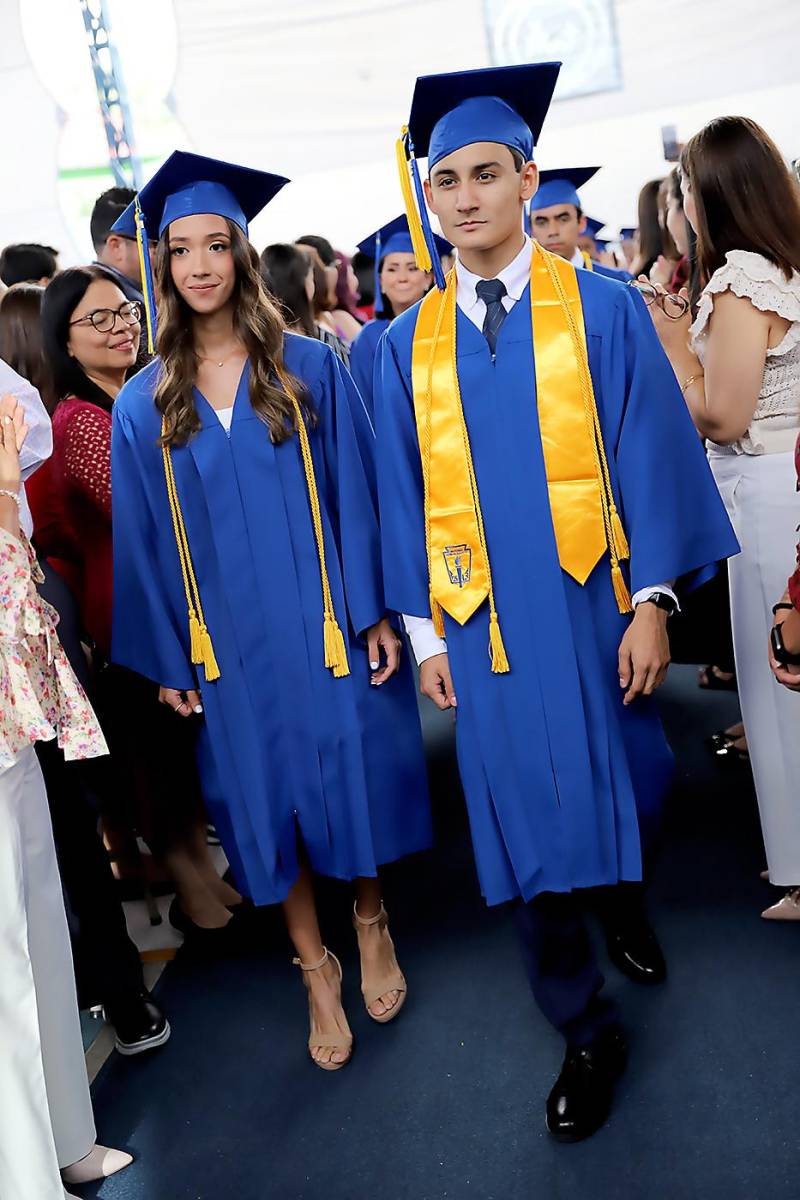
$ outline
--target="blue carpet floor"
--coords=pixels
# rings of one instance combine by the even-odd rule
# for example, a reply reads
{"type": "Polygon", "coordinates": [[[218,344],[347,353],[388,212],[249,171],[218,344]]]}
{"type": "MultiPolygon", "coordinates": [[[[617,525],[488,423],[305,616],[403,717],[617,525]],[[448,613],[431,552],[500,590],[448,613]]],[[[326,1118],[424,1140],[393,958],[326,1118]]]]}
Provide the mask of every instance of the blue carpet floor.
{"type": "Polygon", "coordinates": [[[386,897],[411,994],[397,1025],[376,1027],[361,1008],[347,888],[323,887],[327,941],[344,960],[346,1004],[356,1039],[354,1062],[342,1073],[324,1074],[305,1058],[306,997],[275,914],[262,918],[258,947],[225,961],[200,962],[181,955],[165,974],[159,993],[175,1031],[167,1048],[141,1060],[111,1059],[93,1088],[101,1140],[131,1149],[138,1161],[122,1175],[84,1193],[108,1200],[600,1200],[799,1200],[800,1154],[795,1098],[798,1076],[798,925],[762,922],[759,913],[776,893],[758,879],[763,856],[751,784],[745,772],[720,773],[701,746],[704,735],[736,718],[736,698],[699,692],[693,668],[677,668],[662,703],[680,769],[668,813],[665,844],[651,892],[651,912],[670,964],[670,982],[659,990],[638,989],[608,967],[608,989],[618,998],[630,1034],[631,1058],[609,1126],[591,1140],[576,1146],[554,1145],[543,1129],[544,1099],[561,1062],[562,1046],[532,1005],[507,914],[482,906],[453,770],[448,721],[429,717],[428,737],[440,835],[437,852],[387,872],[386,897]]]}

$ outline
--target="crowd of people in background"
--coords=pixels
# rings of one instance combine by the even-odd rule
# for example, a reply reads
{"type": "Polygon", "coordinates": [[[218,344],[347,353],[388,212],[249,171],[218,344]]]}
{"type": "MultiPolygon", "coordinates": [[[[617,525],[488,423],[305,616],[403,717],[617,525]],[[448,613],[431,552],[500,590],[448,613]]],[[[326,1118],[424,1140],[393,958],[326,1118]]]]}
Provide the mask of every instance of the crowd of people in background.
{"type": "MultiPolygon", "coordinates": [[[[163,545],[150,530],[156,509],[141,448],[148,437],[167,446],[183,416],[167,406],[164,428],[139,428],[131,400],[117,412],[119,394],[151,398],[158,387],[146,339],[146,303],[136,238],[118,227],[137,194],[115,186],[98,197],[89,222],[94,261],[60,270],[57,250],[46,245],[8,244],[0,256],[0,621],[15,623],[36,641],[24,668],[58,698],[51,713],[39,698],[18,745],[35,743],[46,790],[38,790],[36,839],[46,845],[48,808],[58,855],[40,868],[46,912],[0,914],[0,945],[14,920],[50,927],[31,950],[34,976],[59,972],[61,1007],[18,1035],[39,1042],[63,1180],[73,1185],[123,1168],[130,1158],[96,1145],[88,1098],[63,1050],[81,1058],[73,1009],[102,1005],[123,1056],[150,1052],[168,1042],[170,1021],[145,985],[140,958],[126,928],[122,898],[168,882],[175,894],[168,918],[187,940],[211,950],[243,935],[251,904],[282,901],[311,1004],[310,1056],[324,1070],[340,1069],[350,1058],[352,1038],[340,1004],[341,967],[321,941],[309,872],[286,900],[275,878],[233,838],[245,862],[222,878],[208,840],[232,818],[217,797],[225,770],[242,777],[242,810],[255,829],[262,780],[249,749],[239,749],[237,765],[210,754],[193,719],[201,710],[220,743],[251,721],[231,696],[227,713],[177,670],[169,677],[169,648],[152,652],[164,674],[157,687],[133,632],[123,653],[113,634],[115,537],[154,542],[151,558],[131,549],[126,576],[156,576],[175,555],[167,502],[163,545]],[[52,454],[25,440],[32,389],[42,401],[38,432],[52,426],[52,454]],[[74,981],[57,895],[62,885],[69,913],[74,981]],[[8,501],[25,475],[31,518],[8,501]],[[21,550],[20,523],[36,553],[21,550]]],[[[752,770],[765,845],[765,878],[782,891],[762,916],[800,922],[800,609],[800,581],[792,573],[798,522],[796,446],[800,424],[800,195],[797,181],[766,133],[748,119],[714,120],[684,146],[679,165],[640,189],[636,230],[590,234],[573,170],[552,173],[526,206],[529,233],[559,258],[640,292],[672,367],[742,550],[672,617],[672,658],[700,663],[699,687],[739,691],[742,723],[709,736],[709,749],[726,769],[752,770]]],[[[348,537],[377,541],[378,512],[370,506],[375,386],[385,332],[428,294],[435,275],[419,267],[404,218],[365,238],[352,256],[318,233],[266,246],[243,271],[254,296],[266,288],[275,322],[263,336],[298,335],[284,355],[288,396],[298,380],[324,422],[335,403],[338,435],[309,449],[304,468],[289,480],[279,432],[272,428],[277,488],[284,488],[291,541],[294,506],[310,503],[322,529],[337,527],[342,562],[325,561],[324,540],[304,541],[295,594],[268,614],[291,649],[293,627],[286,616],[322,579],[326,622],[361,605],[369,647],[344,637],[344,654],[365,657],[364,686],[377,691],[395,668],[396,641],[366,578],[353,579],[348,537]],[[333,349],[336,367],[317,356],[314,342],[333,349]]],[[[406,993],[375,876],[379,864],[431,845],[426,786],[407,763],[422,762],[410,666],[403,663],[401,701],[361,695],[356,682],[333,703],[317,678],[303,737],[342,743],[336,769],[351,783],[341,802],[352,845],[317,827],[317,814],[296,813],[313,868],[356,881],[354,914],[368,1013],[379,1023],[397,1016],[406,993]],[[383,757],[364,763],[349,741],[365,721],[383,757]],[[383,774],[382,818],[370,811],[374,773],[383,774]]],[[[187,535],[223,648],[228,619],[247,626],[245,607],[222,617],[225,571],[252,573],[254,593],[288,550],[275,544],[273,561],[238,553],[240,531],[227,516],[230,558],[217,546],[223,577],[210,580],[214,531],[201,528],[197,513],[214,507],[199,461],[196,491],[181,461],[176,469],[187,535]]],[[[175,326],[176,348],[198,358],[196,387],[232,435],[247,353],[233,353],[202,313],[185,336],[175,326]],[[237,400],[233,406],[215,402],[214,389],[230,378],[237,400]]],[[[7,706],[16,683],[0,628],[0,773],[13,761],[7,706]]],[[[177,319],[180,284],[152,238],[150,250],[165,320],[177,319]]],[[[255,670],[240,677],[265,723],[279,706],[264,679],[269,671],[253,649],[255,670]]],[[[124,602],[137,609],[143,637],[163,616],[146,583],[124,602]]],[[[447,272],[455,260],[451,243],[437,238],[438,265],[447,272]]],[[[297,864],[284,839],[276,852],[287,877],[297,864]]],[[[278,773],[297,760],[276,751],[270,769],[278,773]]],[[[0,1022],[14,1010],[0,986],[0,1022]]],[[[25,1195],[51,1196],[44,1180],[25,1195]]],[[[289,408],[265,420],[295,421],[289,408]]],[[[193,431],[217,419],[201,413],[193,431]]],[[[299,733],[275,728],[275,742],[299,733]]],[[[234,261],[247,257],[245,232],[234,261]]]]}

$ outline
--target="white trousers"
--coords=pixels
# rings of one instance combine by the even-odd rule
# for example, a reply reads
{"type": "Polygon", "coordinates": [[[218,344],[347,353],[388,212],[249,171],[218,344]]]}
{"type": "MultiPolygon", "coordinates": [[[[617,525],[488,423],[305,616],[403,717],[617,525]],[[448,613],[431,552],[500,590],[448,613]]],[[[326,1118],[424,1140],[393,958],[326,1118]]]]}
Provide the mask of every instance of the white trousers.
{"type": "Polygon", "coordinates": [[[772,606],[781,599],[795,564],[800,507],[793,454],[710,456],[712,470],[743,551],[729,563],[733,637],[740,703],[749,748],[771,883],[785,887],[800,886],[800,696],[777,684],[768,665],[768,636],[773,623],[772,606]]]}
{"type": "Polygon", "coordinates": [[[0,774],[0,1197],[4,1200],[64,1200],[59,1170],[88,1154],[96,1140],[80,1027],[69,937],[44,783],[33,747],[24,749],[13,766],[0,774]]]}

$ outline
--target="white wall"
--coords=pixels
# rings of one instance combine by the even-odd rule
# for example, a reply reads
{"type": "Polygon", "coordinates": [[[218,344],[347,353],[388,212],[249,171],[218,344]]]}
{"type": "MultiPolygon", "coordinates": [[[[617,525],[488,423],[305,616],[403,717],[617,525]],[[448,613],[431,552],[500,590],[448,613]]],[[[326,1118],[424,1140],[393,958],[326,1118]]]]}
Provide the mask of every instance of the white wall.
{"type": "MultiPolygon", "coordinates": [[[[394,141],[407,113],[416,74],[488,65],[489,54],[480,0],[158,0],[164,21],[178,30],[174,75],[155,71],[149,97],[177,117],[167,131],[134,105],[140,154],[160,156],[172,143],[289,175],[295,180],[253,225],[256,244],[322,231],[345,249],[401,208],[394,166],[394,141]]],[[[713,116],[738,111],[762,122],[789,157],[800,154],[798,58],[800,50],[800,0],[616,0],[623,89],[555,103],[546,124],[538,157],[542,167],[602,162],[606,169],[584,189],[587,210],[615,225],[633,223],[640,183],[667,170],[661,154],[660,125],[674,122],[683,140],[713,116]]],[[[27,238],[54,242],[73,256],[86,253],[86,236],[71,212],[72,239],[57,211],[58,111],[36,78],[19,32],[18,0],[0,0],[0,243],[27,238]]],[[[135,57],[129,29],[118,44],[124,62],[135,57]]],[[[76,0],[34,0],[37,13],[50,4],[77,6],[76,0]]],[[[145,34],[160,43],[162,22],[150,20],[145,34]]],[[[90,72],[84,47],[69,69],[90,72]]],[[[36,38],[55,37],[44,19],[36,38]]]]}

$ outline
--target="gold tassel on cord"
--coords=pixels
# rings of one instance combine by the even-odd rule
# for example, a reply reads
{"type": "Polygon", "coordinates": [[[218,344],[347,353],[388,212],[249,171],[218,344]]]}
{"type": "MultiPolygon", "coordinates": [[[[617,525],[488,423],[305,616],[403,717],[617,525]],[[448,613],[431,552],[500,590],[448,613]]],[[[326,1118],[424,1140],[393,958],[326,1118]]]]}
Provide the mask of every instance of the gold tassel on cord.
{"type": "Polygon", "coordinates": [[[445,631],[443,617],[443,613],[440,605],[436,599],[430,593],[430,605],[435,634],[440,638],[445,638],[445,631]]]}
{"type": "Polygon", "coordinates": [[[618,561],[613,561],[611,570],[613,589],[620,613],[632,613],[633,607],[630,592],[625,582],[622,570],[618,561]]]}
{"type": "Polygon", "coordinates": [[[202,656],[200,623],[193,609],[189,613],[190,646],[190,655],[192,663],[196,665],[200,664],[203,660],[202,656]]]}
{"type": "Polygon", "coordinates": [[[332,669],[335,678],[342,678],[350,674],[343,634],[334,614],[330,612],[325,614],[324,623],[324,643],[325,667],[332,669]]]}
{"type": "Polygon", "coordinates": [[[490,638],[491,669],[492,673],[509,673],[510,667],[500,629],[497,613],[493,609],[490,613],[490,624],[489,628],[490,638]]]}
{"type": "Polygon", "coordinates": [[[220,678],[221,673],[215,655],[211,638],[205,625],[201,624],[199,628],[199,638],[200,660],[204,668],[205,678],[208,683],[220,678]]]}
{"type": "Polygon", "coordinates": [[[615,506],[611,506],[611,524],[614,547],[618,560],[628,560],[630,557],[630,552],[629,545],[622,524],[619,514],[615,506]]]}
{"type": "Polygon", "coordinates": [[[397,139],[396,148],[397,163],[401,189],[415,258],[418,268],[425,272],[431,272],[433,268],[429,250],[425,238],[411,180],[409,164],[406,154],[405,138],[408,128],[404,126],[400,138],[397,139]]]}

